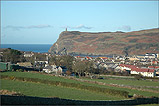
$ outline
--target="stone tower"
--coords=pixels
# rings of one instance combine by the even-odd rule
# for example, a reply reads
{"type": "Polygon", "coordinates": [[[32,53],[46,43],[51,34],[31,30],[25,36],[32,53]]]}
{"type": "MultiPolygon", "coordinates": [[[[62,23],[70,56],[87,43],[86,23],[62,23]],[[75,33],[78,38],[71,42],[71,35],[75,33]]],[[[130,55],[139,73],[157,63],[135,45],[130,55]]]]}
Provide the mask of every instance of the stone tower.
{"type": "Polygon", "coordinates": [[[67,28],[66,26],[66,30],[67,32],[67,28]]]}

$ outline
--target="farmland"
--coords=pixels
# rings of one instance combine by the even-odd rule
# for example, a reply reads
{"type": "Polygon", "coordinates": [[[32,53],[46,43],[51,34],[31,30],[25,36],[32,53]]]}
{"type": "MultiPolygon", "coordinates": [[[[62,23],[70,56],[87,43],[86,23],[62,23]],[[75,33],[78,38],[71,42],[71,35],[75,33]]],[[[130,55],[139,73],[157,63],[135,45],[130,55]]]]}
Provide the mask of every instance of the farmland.
{"type": "MultiPolygon", "coordinates": [[[[67,87],[63,86],[57,86],[39,83],[29,82],[19,81],[15,80],[11,80],[1,79],[1,89],[5,89],[11,91],[21,92],[23,94],[28,96],[47,97],[58,97],[67,99],[84,100],[120,100],[125,99],[127,98],[117,96],[115,95],[104,94],[95,92],[92,92],[88,90],[84,90],[76,88],[67,87]]],[[[132,96],[135,94],[146,96],[148,97],[153,96],[159,96],[159,93],[148,92],[144,91],[140,91],[138,90],[125,88],[115,87],[104,85],[100,85],[95,83],[91,83],[77,80],[66,78],[68,77],[59,77],[41,74],[40,73],[22,72],[4,72],[0,74],[3,75],[7,75],[13,77],[13,76],[18,77],[33,78],[37,78],[43,80],[53,81],[57,81],[69,83],[81,84],[82,85],[103,88],[107,88],[117,90],[125,91],[129,92],[129,95],[132,96]]],[[[138,85],[147,86],[158,86],[158,82],[139,80],[126,80],[122,79],[118,80],[114,79],[80,79],[83,80],[89,80],[94,81],[107,83],[108,84],[113,83],[118,84],[133,85],[140,86],[138,85]]]]}
{"type": "Polygon", "coordinates": [[[7,80],[1,80],[2,87],[0,88],[2,89],[6,89],[10,91],[13,91],[11,90],[18,92],[20,92],[25,95],[29,96],[46,97],[58,97],[68,99],[85,100],[111,100],[109,99],[114,100],[119,100],[123,98],[116,97],[109,95],[105,95],[87,91],[81,90],[70,88],[55,86],[43,84],[32,83],[28,82],[13,81],[7,80]]]}
{"type": "Polygon", "coordinates": [[[159,81],[158,80],[154,81],[148,80],[137,80],[134,78],[122,78],[116,77],[118,78],[112,77],[106,77],[103,79],[86,79],[85,77],[85,80],[91,81],[95,81],[102,82],[108,84],[116,85],[127,86],[135,87],[142,88],[146,88],[147,89],[159,91],[159,81]]]}

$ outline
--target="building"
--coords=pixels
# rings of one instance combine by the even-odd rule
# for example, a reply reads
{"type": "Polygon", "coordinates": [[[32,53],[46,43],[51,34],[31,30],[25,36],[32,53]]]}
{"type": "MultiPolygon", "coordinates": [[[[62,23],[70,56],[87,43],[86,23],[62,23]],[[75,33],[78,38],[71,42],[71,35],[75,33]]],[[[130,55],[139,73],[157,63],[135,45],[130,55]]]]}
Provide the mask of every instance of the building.
{"type": "Polygon", "coordinates": [[[24,57],[31,57],[35,54],[33,52],[24,52],[24,57]]]}
{"type": "Polygon", "coordinates": [[[145,77],[155,77],[156,75],[156,70],[155,69],[141,68],[135,68],[133,69],[132,69],[130,73],[133,74],[139,74],[145,77]]]}
{"type": "Polygon", "coordinates": [[[49,66],[50,65],[46,66],[43,68],[43,71],[50,74],[50,73],[55,74],[59,74],[66,73],[67,69],[65,66],[59,66],[53,65],[49,66]]]}
{"type": "Polygon", "coordinates": [[[34,66],[30,63],[32,62],[21,62],[17,63],[19,66],[28,67],[32,67],[34,66]]]}
{"type": "MultiPolygon", "coordinates": [[[[158,74],[155,73],[158,72],[157,69],[153,68],[150,66],[147,68],[140,68],[134,65],[121,64],[118,66],[121,66],[117,68],[119,69],[129,71],[130,71],[130,74],[139,74],[146,77],[154,77],[158,75],[158,74]]],[[[157,66],[156,68],[158,68],[157,66]]]]}

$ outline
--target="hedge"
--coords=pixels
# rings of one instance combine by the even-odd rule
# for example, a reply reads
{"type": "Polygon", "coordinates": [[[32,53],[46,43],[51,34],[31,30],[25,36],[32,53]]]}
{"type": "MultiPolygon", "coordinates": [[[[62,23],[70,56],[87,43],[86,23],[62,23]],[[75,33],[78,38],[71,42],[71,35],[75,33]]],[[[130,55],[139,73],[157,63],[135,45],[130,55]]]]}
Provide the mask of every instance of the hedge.
{"type": "Polygon", "coordinates": [[[128,98],[128,96],[129,92],[125,91],[111,89],[107,88],[103,88],[92,86],[85,85],[73,83],[70,83],[58,81],[54,81],[46,80],[35,78],[19,77],[5,75],[1,75],[1,79],[17,80],[20,81],[32,82],[46,84],[50,85],[59,86],[68,87],[75,88],[83,90],[87,90],[95,92],[107,94],[120,96],[128,98]]]}
{"type": "Polygon", "coordinates": [[[97,106],[102,105],[102,106],[106,105],[111,106],[109,105],[114,106],[133,106],[143,104],[141,105],[146,104],[150,104],[148,105],[155,104],[152,106],[157,106],[159,103],[159,98],[156,97],[152,98],[140,98],[132,100],[128,100],[112,101],[88,101],[78,100],[74,100],[58,98],[47,98],[39,97],[23,96],[16,96],[4,95],[0,95],[1,97],[1,104],[5,106],[6,105],[75,105],[80,106],[84,105],[88,106],[86,105],[97,106]]]}

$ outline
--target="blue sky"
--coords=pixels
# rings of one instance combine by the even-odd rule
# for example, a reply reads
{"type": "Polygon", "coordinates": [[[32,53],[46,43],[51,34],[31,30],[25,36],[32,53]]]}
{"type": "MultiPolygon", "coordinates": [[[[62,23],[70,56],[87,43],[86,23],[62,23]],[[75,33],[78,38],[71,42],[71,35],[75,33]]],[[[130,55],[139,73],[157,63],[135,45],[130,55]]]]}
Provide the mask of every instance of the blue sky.
{"type": "Polygon", "coordinates": [[[133,31],[141,30],[145,29],[158,28],[158,7],[158,1],[1,1],[1,40],[2,44],[53,44],[58,38],[60,33],[67,27],[69,31],[93,32],[122,31],[126,32],[133,31]]]}

